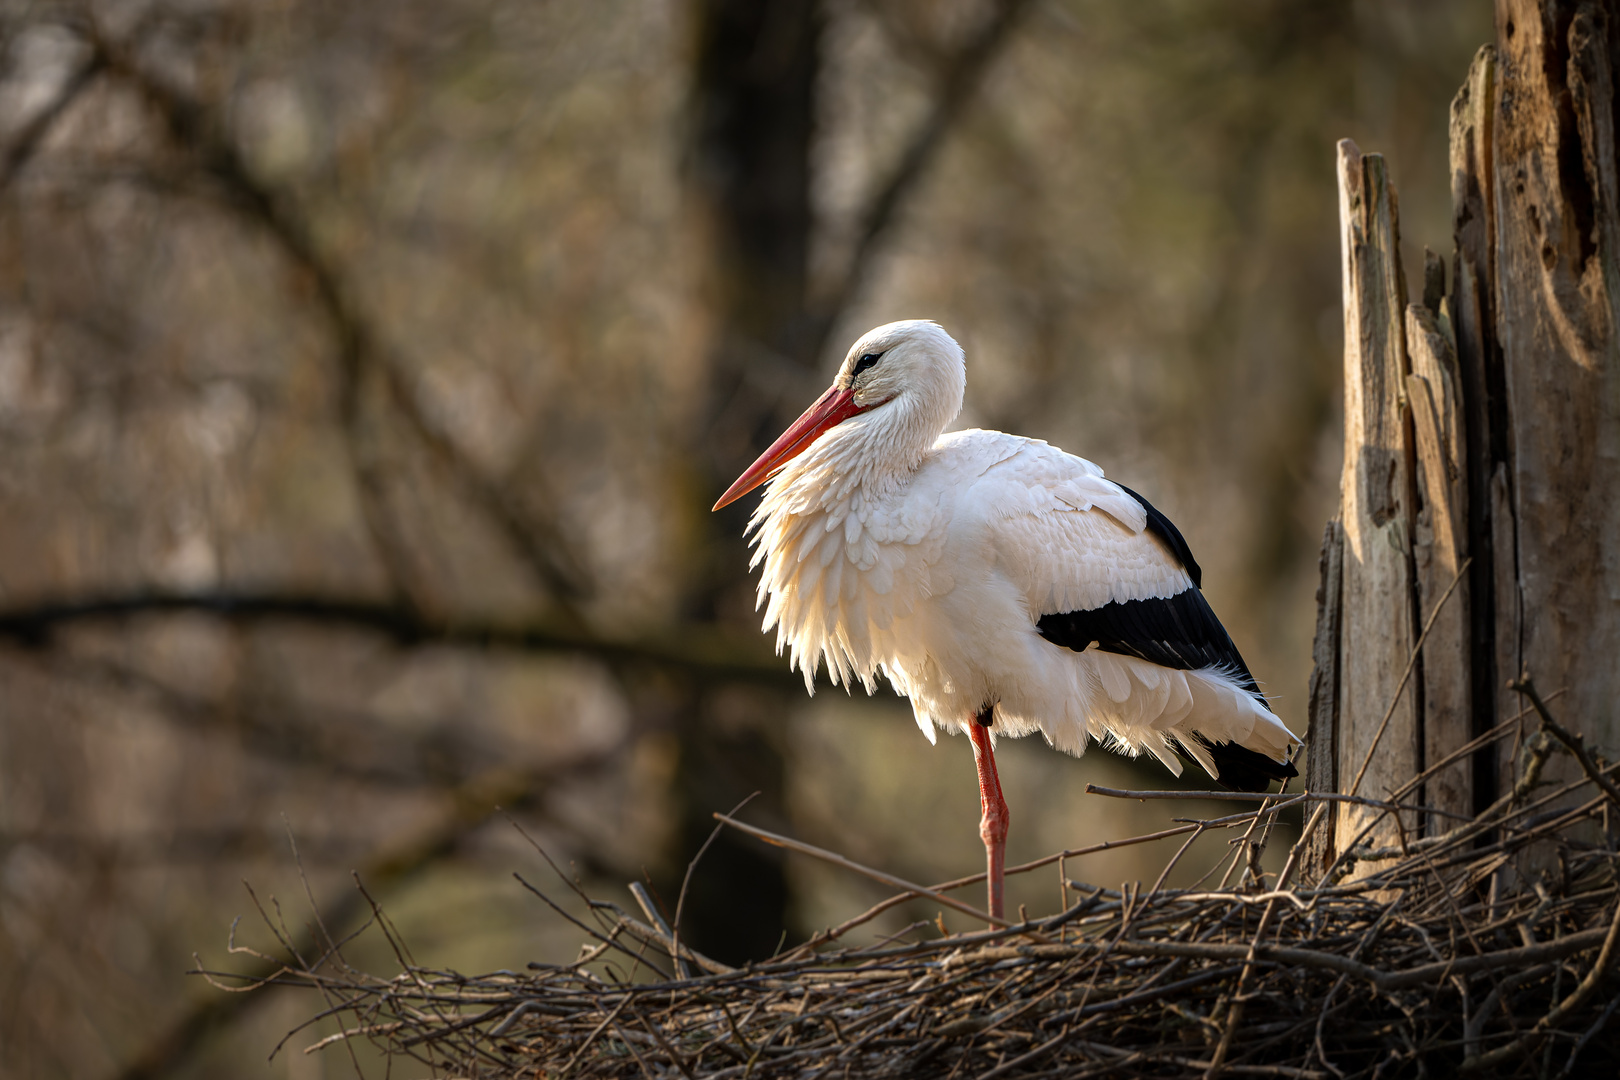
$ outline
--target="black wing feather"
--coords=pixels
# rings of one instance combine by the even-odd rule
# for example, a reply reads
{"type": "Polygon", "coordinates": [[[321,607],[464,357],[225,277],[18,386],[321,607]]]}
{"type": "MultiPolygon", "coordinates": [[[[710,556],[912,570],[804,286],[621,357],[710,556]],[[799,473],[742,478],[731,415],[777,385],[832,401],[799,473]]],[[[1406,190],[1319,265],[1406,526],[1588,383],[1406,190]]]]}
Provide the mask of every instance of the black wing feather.
{"type": "Polygon", "coordinates": [[[1172,597],[1108,603],[1097,608],[1040,616],[1036,628],[1047,641],[1081,652],[1094,643],[1104,651],[1134,656],[1162,666],[1182,670],[1221,667],[1228,669],[1247,690],[1259,696],[1258,686],[1230,636],[1213,613],[1200,591],[1194,586],[1172,597]]]}
{"type": "Polygon", "coordinates": [[[1165,543],[1187,572],[1194,585],[1201,588],[1201,568],[1194,558],[1184,537],[1173,523],[1137,492],[1116,481],[1111,481],[1140,504],[1147,515],[1147,530],[1165,543]]]}
{"type": "MultiPolygon", "coordinates": [[[[1101,650],[1135,657],[1169,668],[1190,671],[1214,666],[1228,671],[1266,707],[1270,708],[1240,653],[1200,591],[1201,571],[1180,531],[1138,493],[1118,485],[1147,511],[1147,530],[1163,541],[1187,572],[1194,585],[1173,597],[1111,602],[1098,608],[1043,615],[1036,624],[1041,635],[1054,644],[1081,652],[1095,643],[1101,650]]],[[[1234,790],[1263,791],[1271,781],[1298,775],[1292,763],[1275,761],[1261,753],[1233,743],[1217,743],[1196,735],[1210,754],[1221,774],[1217,782],[1234,790]]]]}
{"type": "Polygon", "coordinates": [[[1232,742],[1217,743],[1195,734],[1195,738],[1207,749],[1214,761],[1220,774],[1215,783],[1229,790],[1259,792],[1267,790],[1272,780],[1283,780],[1299,775],[1293,763],[1275,761],[1264,754],[1232,742]]]}

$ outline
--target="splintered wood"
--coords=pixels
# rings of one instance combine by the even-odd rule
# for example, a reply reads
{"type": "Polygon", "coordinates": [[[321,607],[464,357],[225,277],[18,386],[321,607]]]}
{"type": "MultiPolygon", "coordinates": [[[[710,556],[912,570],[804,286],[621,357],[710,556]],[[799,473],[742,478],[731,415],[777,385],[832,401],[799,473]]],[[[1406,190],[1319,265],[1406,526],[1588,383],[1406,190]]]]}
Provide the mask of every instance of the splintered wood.
{"type": "Polygon", "coordinates": [[[1526,670],[1544,686],[1568,688],[1567,720],[1610,752],[1620,745],[1620,663],[1620,432],[1620,161],[1616,157],[1614,59],[1620,22],[1612,5],[1577,3],[1547,7],[1529,0],[1498,2],[1498,60],[1487,194],[1494,202],[1494,331],[1502,388],[1499,442],[1505,447],[1502,495],[1508,550],[1498,550],[1499,576],[1512,584],[1501,610],[1502,682],[1526,670]]]}
{"type": "MultiPolygon", "coordinates": [[[[1413,455],[1407,411],[1406,287],[1399,256],[1398,202],[1381,155],[1363,155],[1352,141],[1343,140],[1338,153],[1345,334],[1345,446],[1341,493],[1342,556],[1337,638],[1337,711],[1335,767],[1340,792],[1381,797],[1420,768],[1418,692],[1407,671],[1418,632],[1414,622],[1413,508],[1414,496],[1413,455]]],[[[1366,807],[1343,803],[1338,810],[1336,837],[1354,837],[1370,826],[1372,815],[1366,807]]],[[[1376,842],[1389,843],[1394,836],[1380,835],[1376,842]]]]}
{"type": "MultiPolygon", "coordinates": [[[[1379,797],[1390,782],[1441,758],[1520,708],[1506,684],[1527,675],[1565,692],[1569,724],[1599,746],[1620,747],[1620,547],[1620,160],[1617,156],[1614,64],[1620,29],[1609,4],[1499,0],[1496,45],[1480,49],[1452,106],[1450,124],[1454,249],[1449,293],[1444,260],[1428,256],[1422,303],[1409,303],[1400,261],[1398,202],[1383,159],[1341,142],[1338,159],[1345,324],[1345,443],[1340,518],[1326,537],[1309,742],[1307,759],[1313,787],[1379,797]]],[[[1419,800],[1430,810],[1400,824],[1420,836],[1440,827],[1440,814],[1476,812],[1523,779],[1513,754],[1464,759],[1430,779],[1419,800]]],[[[1347,804],[1306,865],[1314,871],[1367,829],[1366,808],[1347,804]]],[[[1555,760],[1548,779],[1572,777],[1572,764],[1555,760]]]]}
{"type": "MultiPolygon", "coordinates": [[[[1468,555],[1466,449],[1457,357],[1446,315],[1423,305],[1410,305],[1405,316],[1411,369],[1405,384],[1411,414],[1417,486],[1423,497],[1413,519],[1413,568],[1419,615],[1429,628],[1425,649],[1421,690],[1423,763],[1435,761],[1470,739],[1473,717],[1470,670],[1465,661],[1470,649],[1470,604],[1461,578],[1468,555]],[[1459,595],[1447,597],[1455,581],[1459,595]]],[[[1423,800],[1437,811],[1465,815],[1472,813],[1470,762],[1462,760],[1430,780],[1423,800]]],[[[1441,823],[1431,817],[1422,824],[1427,832],[1436,829],[1441,823]]],[[[1443,278],[1443,264],[1433,258],[1431,263],[1443,278]]]]}

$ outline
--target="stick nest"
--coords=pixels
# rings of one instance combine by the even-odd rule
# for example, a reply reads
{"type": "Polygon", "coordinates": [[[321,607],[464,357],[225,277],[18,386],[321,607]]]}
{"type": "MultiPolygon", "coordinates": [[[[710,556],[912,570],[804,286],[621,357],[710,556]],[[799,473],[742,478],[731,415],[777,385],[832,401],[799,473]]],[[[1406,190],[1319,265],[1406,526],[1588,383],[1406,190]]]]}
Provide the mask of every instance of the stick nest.
{"type": "Polygon", "coordinates": [[[916,886],[771,962],[733,970],[675,942],[649,901],[644,922],[611,902],[588,901],[596,924],[573,919],[589,939],[576,963],[473,977],[414,966],[379,908],[372,923],[394,943],[403,971],[387,979],[353,969],[330,941],[319,957],[295,957],[253,985],[295,985],[319,991],[342,1029],[315,1047],[369,1039],[399,1065],[413,1060],[437,1075],[468,1077],[776,1078],[781,1077],[1080,1077],[1110,1074],[1149,1076],[1384,1077],[1420,1075],[1620,1076],[1620,1040],[1599,1037],[1620,1004],[1611,968],[1619,934],[1614,769],[1581,755],[1585,779],[1556,787],[1538,781],[1553,744],[1544,732],[1529,742],[1516,789],[1471,822],[1427,839],[1408,840],[1411,805],[1364,804],[1366,828],[1311,887],[1287,887],[1314,828],[1336,804],[1293,794],[1232,817],[1186,823],[1181,830],[1243,829],[1222,887],[1112,891],[1071,882],[1077,902],[1054,917],[973,933],[860,948],[843,936],[887,906],[938,894],[916,886]],[[1317,805],[1281,876],[1261,874],[1254,853],[1281,812],[1317,805]],[[1394,835],[1393,848],[1372,849],[1365,839],[1394,835]]]}

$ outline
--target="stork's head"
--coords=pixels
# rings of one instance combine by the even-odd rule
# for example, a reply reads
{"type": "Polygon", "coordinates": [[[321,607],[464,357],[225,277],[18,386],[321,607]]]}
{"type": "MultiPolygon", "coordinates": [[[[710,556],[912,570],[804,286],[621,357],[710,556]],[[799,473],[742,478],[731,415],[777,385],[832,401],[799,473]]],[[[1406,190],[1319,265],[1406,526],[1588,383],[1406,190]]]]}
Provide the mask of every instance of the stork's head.
{"type": "Polygon", "coordinates": [[[831,387],[808,409],[734,482],[713,508],[722,508],[760,485],[829,432],[847,425],[851,437],[859,430],[877,443],[871,449],[894,455],[896,461],[925,450],[961,409],[966,382],[963,349],[939,325],[926,319],[887,323],[866,333],[851,347],[831,387]]]}

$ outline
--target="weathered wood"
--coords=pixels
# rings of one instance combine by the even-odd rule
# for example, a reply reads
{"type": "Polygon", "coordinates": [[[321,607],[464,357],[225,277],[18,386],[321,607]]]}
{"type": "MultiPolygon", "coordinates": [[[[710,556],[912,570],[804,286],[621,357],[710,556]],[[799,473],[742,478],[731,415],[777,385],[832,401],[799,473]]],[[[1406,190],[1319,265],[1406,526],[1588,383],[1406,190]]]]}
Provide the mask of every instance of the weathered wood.
{"type": "MultiPolygon", "coordinates": [[[[1407,307],[1399,273],[1397,208],[1381,160],[1341,143],[1339,159],[1346,329],[1345,460],[1341,492],[1342,564],[1335,579],[1326,551],[1312,703],[1313,734],[1335,743],[1331,762],[1313,745],[1312,781],[1344,793],[1379,794],[1521,709],[1502,684],[1526,670],[1543,686],[1565,691],[1559,707],[1570,725],[1613,753],[1620,742],[1620,450],[1620,162],[1616,159],[1614,57],[1620,54],[1620,17],[1612,0],[1497,0],[1497,46],[1481,48],[1452,106],[1450,130],[1455,252],[1450,296],[1438,259],[1425,265],[1424,304],[1407,307]],[[1421,625],[1434,618],[1409,690],[1394,693],[1421,625]],[[1389,727],[1373,751],[1385,709],[1389,727]]],[[[1513,785],[1516,753],[1487,749],[1427,780],[1423,801],[1450,813],[1477,812],[1513,785]]],[[[1335,845],[1347,844],[1361,814],[1344,810],[1337,822],[1335,845]]],[[[1573,775],[1566,761],[1548,773],[1573,775]]]]}
{"type": "MultiPolygon", "coordinates": [[[[1343,140],[1338,154],[1345,328],[1345,455],[1341,485],[1341,518],[1344,534],[1337,735],[1339,788],[1346,793],[1381,796],[1413,777],[1418,765],[1416,687],[1410,679],[1396,696],[1415,638],[1411,554],[1412,480],[1404,392],[1408,367],[1405,338],[1406,290],[1399,257],[1398,203],[1381,155],[1363,155],[1352,141],[1343,140]]],[[[1341,806],[1336,830],[1342,844],[1371,815],[1364,807],[1341,806]]]]}
{"type": "MultiPolygon", "coordinates": [[[[1546,690],[1564,688],[1562,718],[1592,741],[1613,749],[1620,738],[1620,472],[1620,172],[1615,157],[1613,61],[1618,27],[1607,3],[1498,0],[1499,85],[1494,129],[1497,275],[1495,331],[1502,350],[1508,405],[1510,468],[1504,493],[1511,506],[1518,662],[1546,690]]],[[[1506,552],[1497,551],[1498,575],[1504,575],[1506,552]]]]}
{"type": "MultiPolygon", "coordinates": [[[[1309,791],[1338,792],[1337,749],[1340,638],[1342,605],[1343,528],[1337,518],[1328,520],[1322,541],[1317,602],[1317,621],[1313,646],[1313,668],[1309,686],[1308,725],[1306,736],[1305,784],[1309,791]]],[[[1337,855],[1333,828],[1318,828],[1311,836],[1300,867],[1302,881],[1317,882],[1337,855]]]]}
{"type": "MultiPolygon", "coordinates": [[[[1520,601],[1516,572],[1516,535],[1513,525],[1513,512],[1508,462],[1496,462],[1491,473],[1488,491],[1494,557],[1493,588],[1495,599],[1493,635],[1493,669],[1498,672],[1516,672],[1522,669],[1519,649],[1520,601]]],[[[1511,751],[1499,756],[1495,764],[1495,783],[1499,792],[1512,791],[1516,778],[1518,744],[1511,751]]],[[[1508,694],[1499,693],[1496,700],[1501,721],[1515,714],[1508,694]]],[[[1521,726],[1521,733],[1531,731],[1531,724],[1521,726]]]]}
{"type": "MultiPolygon", "coordinates": [[[[1455,249],[1451,293],[1447,301],[1459,363],[1458,370],[1464,413],[1464,470],[1467,493],[1467,545],[1474,558],[1469,568],[1470,643],[1467,661],[1473,719],[1471,735],[1476,737],[1496,724],[1502,679],[1498,679],[1495,589],[1496,585],[1491,485],[1496,463],[1505,460],[1505,387],[1494,334],[1495,226],[1492,125],[1496,72],[1496,49],[1488,44],[1476,53],[1467,78],[1451,106],[1450,149],[1455,249]]],[[[1499,789],[1494,752],[1485,750],[1472,763],[1473,810],[1477,812],[1495,800],[1499,789]]]]}
{"type": "MultiPolygon", "coordinates": [[[[1407,340],[1412,372],[1407,378],[1407,394],[1413,421],[1415,473],[1419,505],[1413,521],[1413,564],[1421,627],[1434,620],[1423,646],[1421,683],[1423,763],[1438,761],[1472,738],[1470,667],[1470,625],[1467,581],[1457,582],[1468,556],[1466,450],[1458,364],[1447,321],[1430,308],[1413,304],[1407,310],[1407,340]]],[[[1459,761],[1430,778],[1420,798],[1424,804],[1449,813],[1470,814],[1473,808],[1470,761],[1459,761]]],[[[1444,827],[1441,820],[1430,820],[1424,824],[1428,831],[1444,827]]],[[[1433,296],[1437,308],[1444,285],[1433,296]]],[[[1444,267],[1436,258],[1430,264],[1444,267]]]]}

